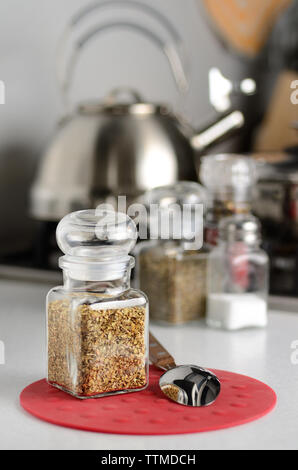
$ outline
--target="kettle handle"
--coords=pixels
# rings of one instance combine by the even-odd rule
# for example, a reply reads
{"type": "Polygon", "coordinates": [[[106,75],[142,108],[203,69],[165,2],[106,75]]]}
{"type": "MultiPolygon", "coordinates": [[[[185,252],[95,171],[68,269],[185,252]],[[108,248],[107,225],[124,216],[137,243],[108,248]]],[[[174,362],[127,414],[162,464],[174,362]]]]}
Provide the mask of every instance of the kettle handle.
{"type": "MultiPolygon", "coordinates": [[[[66,29],[62,37],[58,51],[57,60],[57,75],[64,102],[68,106],[68,96],[74,71],[79,54],[87,43],[94,37],[108,30],[121,27],[127,29],[133,30],[143,35],[153,42],[157,47],[163,51],[169,63],[179,91],[184,94],[188,88],[188,83],[184,69],[182,59],[176,47],[177,39],[181,37],[176,32],[174,37],[171,29],[171,34],[175,39],[175,45],[162,39],[150,30],[143,26],[132,22],[120,21],[108,23],[95,27],[87,32],[84,36],[76,40],[74,47],[68,62],[64,67],[64,54],[68,37],[74,25],[77,25],[80,19],[91,11],[91,4],[89,8],[84,10],[84,16],[81,12],[71,23],[70,28],[66,29]]],[[[164,24],[165,18],[154,10],[155,14],[163,20],[161,20],[164,24]]],[[[102,4],[97,4],[97,7],[106,6],[106,1],[102,4]]],[[[135,6],[135,2],[129,0],[128,4],[135,6]]],[[[120,3],[115,0],[110,3],[120,3]]],[[[174,28],[171,24],[173,30],[174,28]]]]}
{"type": "Polygon", "coordinates": [[[175,42],[182,45],[182,39],[180,33],[168,19],[167,17],[157,10],[151,6],[134,0],[102,0],[101,2],[94,1],[88,5],[81,8],[72,18],[68,27],[68,30],[73,29],[87,16],[95,10],[103,9],[112,7],[117,6],[123,7],[127,8],[132,7],[133,9],[142,11],[158,21],[170,34],[175,42]]]}

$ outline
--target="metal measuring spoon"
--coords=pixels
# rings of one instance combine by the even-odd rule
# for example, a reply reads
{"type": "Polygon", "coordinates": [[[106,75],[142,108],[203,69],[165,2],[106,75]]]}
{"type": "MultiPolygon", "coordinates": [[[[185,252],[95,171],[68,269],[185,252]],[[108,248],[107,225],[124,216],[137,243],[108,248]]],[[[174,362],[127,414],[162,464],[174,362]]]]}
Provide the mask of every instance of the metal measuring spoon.
{"type": "Polygon", "coordinates": [[[167,372],[160,377],[159,384],[161,389],[166,396],[172,400],[182,405],[198,407],[208,405],[214,402],[220,393],[220,382],[216,375],[206,369],[193,365],[185,365],[177,366],[173,358],[163,346],[162,346],[150,332],[149,337],[149,353],[150,361],[157,367],[167,372]]]}

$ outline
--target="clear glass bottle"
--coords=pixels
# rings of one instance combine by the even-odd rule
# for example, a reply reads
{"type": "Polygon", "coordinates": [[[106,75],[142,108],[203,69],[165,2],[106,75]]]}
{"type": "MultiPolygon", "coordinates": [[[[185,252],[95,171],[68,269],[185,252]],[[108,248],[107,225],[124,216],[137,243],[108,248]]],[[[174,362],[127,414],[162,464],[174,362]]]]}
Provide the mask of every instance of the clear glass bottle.
{"type": "Polygon", "coordinates": [[[196,183],[188,182],[181,182],[171,186],[160,187],[147,192],[144,197],[145,203],[150,212],[149,220],[150,230],[150,239],[137,245],[137,270],[136,275],[138,286],[148,294],[150,305],[150,320],[168,324],[182,324],[197,319],[205,314],[206,300],[206,271],[208,250],[203,245],[203,206],[206,196],[206,192],[202,186],[196,183]],[[158,213],[154,211],[158,206],[158,213]]]}
{"type": "Polygon", "coordinates": [[[216,155],[208,155],[201,158],[200,179],[203,185],[207,188],[209,195],[209,205],[205,219],[205,242],[211,245],[216,245],[218,234],[218,226],[221,218],[236,214],[249,214],[251,211],[255,186],[257,178],[256,163],[252,158],[236,154],[218,154],[216,155]]]}
{"type": "Polygon", "coordinates": [[[51,290],[47,297],[47,317],[48,383],[79,398],[92,398],[113,394],[137,391],[146,388],[148,381],[148,299],[142,292],[130,288],[130,275],[135,259],[128,254],[135,245],[137,233],[135,223],[125,214],[106,211],[87,210],[72,213],[63,218],[57,228],[57,241],[60,248],[66,254],[59,259],[59,266],[63,269],[64,285],[51,290]]]}
{"type": "Polygon", "coordinates": [[[214,247],[209,256],[207,275],[207,324],[212,327],[234,330],[246,327],[258,326],[263,328],[267,323],[268,274],[269,270],[267,254],[260,248],[261,238],[259,221],[253,216],[238,215],[224,218],[220,223],[218,245],[214,247]]]}

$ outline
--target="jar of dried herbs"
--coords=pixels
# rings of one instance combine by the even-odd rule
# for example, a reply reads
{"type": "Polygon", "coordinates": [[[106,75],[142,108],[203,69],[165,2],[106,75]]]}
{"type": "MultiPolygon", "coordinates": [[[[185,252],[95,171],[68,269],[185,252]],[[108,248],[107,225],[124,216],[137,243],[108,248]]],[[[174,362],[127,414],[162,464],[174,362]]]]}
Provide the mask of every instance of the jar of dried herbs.
{"type": "Polygon", "coordinates": [[[199,183],[181,182],[174,185],[154,189],[145,194],[144,200],[149,212],[149,240],[140,243],[136,249],[137,261],[136,275],[138,286],[148,294],[150,305],[150,319],[158,322],[177,325],[189,322],[197,319],[205,314],[206,304],[206,272],[208,249],[203,246],[203,207],[205,199],[205,191],[199,183]]]}
{"type": "Polygon", "coordinates": [[[133,221],[124,214],[113,212],[88,210],[68,214],[57,226],[57,243],[65,255],[60,258],[59,265],[63,269],[64,285],[50,290],[47,299],[47,317],[48,383],[79,398],[93,398],[112,394],[138,391],[146,388],[148,381],[148,302],[146,296],[140,291],[130,288],[130,274],[135,259],[128,254],[136,242],[136,227],[133,221]]]}
{"type": "Polygon", "coordinates": [[[246,156],[235,154],[219,154],[206,156],[201,158],[200,179],[203,185],[207,188],[209,195],[209,202],[205,217],[205,241],[210,245],[216,245],[218,237],[218,229],[220,221],[225,217],[240,214],[246,215],[251,213],[255,186],[257,178],[256,163],[254,159],[246,156]]]}

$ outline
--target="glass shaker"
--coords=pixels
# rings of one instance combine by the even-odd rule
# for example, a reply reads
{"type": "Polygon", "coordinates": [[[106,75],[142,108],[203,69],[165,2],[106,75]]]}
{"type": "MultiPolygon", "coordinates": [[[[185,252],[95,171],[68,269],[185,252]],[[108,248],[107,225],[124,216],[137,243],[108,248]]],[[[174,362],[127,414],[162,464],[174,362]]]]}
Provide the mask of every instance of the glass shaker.
{"type": "Polygon", "coordinates": [[[203,185],[207,188],[209,195],[209,203],[205,221],[205,241],[211,245],[216,245],[218,233],[218,225],[221,219],[228,216],[236,214],[250,214],[257,177],[256,164],[252,158],[236,154],[219,154],[217,155],[210,155],[203,157],[200,170],[200,179],[203,185]]]}
{"type": "Polygon", "coordinates": [[[240,215],[224,218],[220,223],[218,245],[214,247],[209,256],[208,264],[207,287],[207,324],[212,327],[234,330],[246,327],[265,327],[267,322],[268,271],[269,271],[267,254],[260,248],[261,240],[259,221],[254,216],[240,215]]]}
{"type": "Polygon", "coordinates": [[[157,188],[147,192],[144,197],[145,203],[150,211],[149,220],[150,239],[137,245],[137,269],[136,275],[138,286],[148,294],[150,305],[150,319],[167,324],[182,324],[196,319],[205,314],[206,300],[206,270],[208,250],[203,246],[203,204],[206,198],[206,193],[203,187],[197,183],[187,182],[181,182],[174,185],[157,188]],[[158,214],[153,211],[158,207],[158,214]]]}
{"type": "Polygon", "coordinates": [[[130,275],[135,259],[128,254],[135,245],[137,233],[135,223],[125,214],[108,211],[85,210],[69,214],[60,221],[57,228],[57,241],[60,249],[66,254],[59,259],[59,266],[63,269],[64,286],[52,288],[47,297],[47,320],[48,382],[52,385],[79,398],[91,398],[120,393],[132,392],[144,389],[148,383],[148,302],[144,293],[130,288],[130,275]]]}

